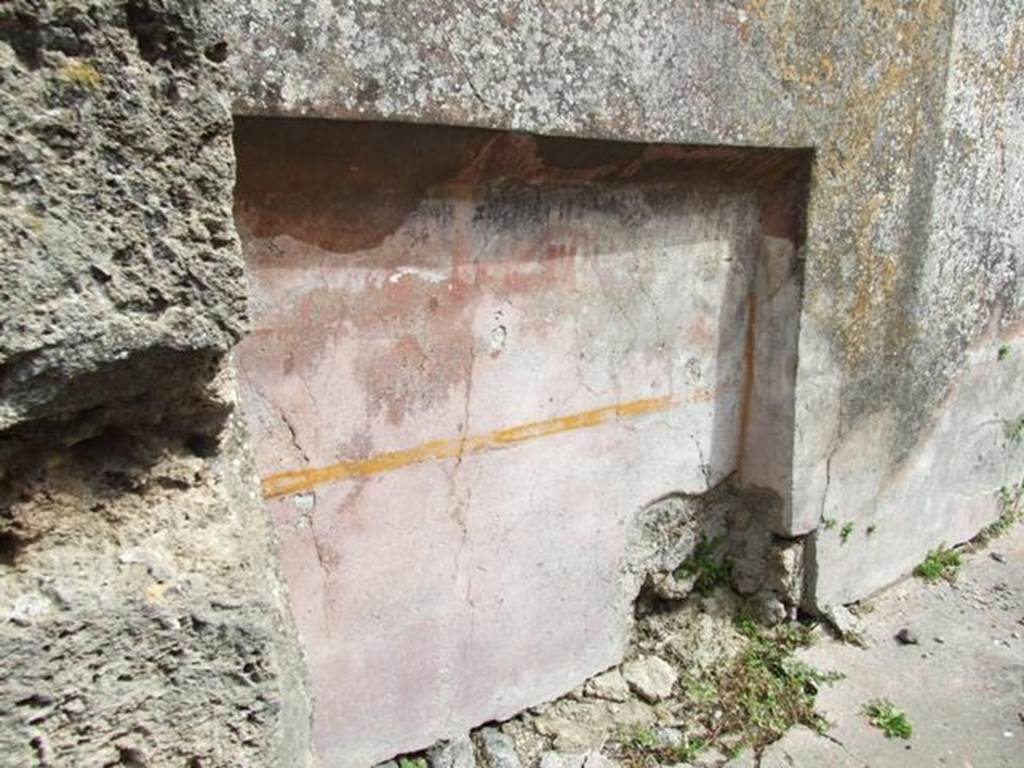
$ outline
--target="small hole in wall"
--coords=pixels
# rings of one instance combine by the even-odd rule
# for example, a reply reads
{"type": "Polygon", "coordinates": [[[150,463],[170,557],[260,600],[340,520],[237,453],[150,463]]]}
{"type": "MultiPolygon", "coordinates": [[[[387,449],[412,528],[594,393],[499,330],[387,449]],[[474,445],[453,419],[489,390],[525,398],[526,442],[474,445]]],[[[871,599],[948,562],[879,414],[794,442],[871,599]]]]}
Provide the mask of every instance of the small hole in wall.
{"type": "Polygon", "coordinates": [[[148,765],[143,755],[139,750],[132,748],[118,747],[119,753],[119,764],[133,768],[144,768],[148,765]]]}
{"type": "Polygon", "coordinates": [[[186,447],[196,456],[202,458],[209,458],[216,455],[219,447],[217,438],[199,433],[195,433],[187,438],[185,442],[186,447]]]}
{"type": "Polygon", "coordinates": [[[126,6],[126,20],[129,31],[136,40],[140,55],[147,62],[154,63],[160,59],[171,57],[178,46],[179,40],[178,33],[172,26],[173,16],[156,12],[145,2],[132,2],[126,6]]]}
{"type": "Polygon", "coordinates": [[[14,565],[25,545],[25,541],[14,533],[9,531],[0,532],[0,565],[9,566],[14,565]]]}
{"type": "Polygon", "coordinates": [[[204,50],[204,54],[207,59],[215,63],[222,63],[227,59],[228,53],[228,44],[224,41],[220,41],[209,46],[204,50]]]}

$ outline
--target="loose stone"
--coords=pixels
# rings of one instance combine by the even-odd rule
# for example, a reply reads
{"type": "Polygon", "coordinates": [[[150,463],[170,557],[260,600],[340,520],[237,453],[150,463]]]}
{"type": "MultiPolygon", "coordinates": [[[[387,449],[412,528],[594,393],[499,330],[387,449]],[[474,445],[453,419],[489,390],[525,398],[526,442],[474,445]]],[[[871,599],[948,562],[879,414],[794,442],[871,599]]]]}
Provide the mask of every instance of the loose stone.
{"type": "Polygon", "coordinates": [[[675,669],[661,658],[652,656],[629,662],[622,667],[622,674],[629,686],[636,694],[649,703],[655,703],[670,696],[678,675],[675,669]]]}

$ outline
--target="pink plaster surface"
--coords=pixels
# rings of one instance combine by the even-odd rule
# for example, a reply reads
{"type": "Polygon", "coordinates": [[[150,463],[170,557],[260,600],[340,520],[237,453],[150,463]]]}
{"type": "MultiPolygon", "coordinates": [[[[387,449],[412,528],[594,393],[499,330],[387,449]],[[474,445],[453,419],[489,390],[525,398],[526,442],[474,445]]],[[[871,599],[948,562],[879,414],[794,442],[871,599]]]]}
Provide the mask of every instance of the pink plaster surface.
{"type": "MultiPolygon", "coordinates": [[[[624,648],[635,586],[623,576],[626,536],[631,517],[645,504],[669,492],[701,492],[736,469],[747,296],[758,210],[750,196],[672,186],[533,184],[433,187],[379,238],[365,238],[355,247],[329,249],[317,232],[345,226],[347,209],[326,207],[284,224],[271,196],[239,196],[238,215],[252,285],[254,330],[237,352],[245,406],[262,475],[353,462],[439,440],[454,440],[650,398],[673,397],[672,407],[559,431],[501,447],[342,479],[268,501],[280,538],[282,565],[314,680],[316,750],[323,765],[361,768],[550,699],[618,661],[624,648]]],[[[384,183],[401,189],[401,177],[384,183]]]]}

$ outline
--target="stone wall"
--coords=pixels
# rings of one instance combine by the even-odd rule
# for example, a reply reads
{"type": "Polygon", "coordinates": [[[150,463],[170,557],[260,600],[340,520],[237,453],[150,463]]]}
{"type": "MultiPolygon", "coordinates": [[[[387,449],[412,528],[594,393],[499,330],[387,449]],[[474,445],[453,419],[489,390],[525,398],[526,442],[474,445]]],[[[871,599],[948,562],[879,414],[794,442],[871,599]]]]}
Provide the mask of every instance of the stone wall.
{"type": "Polygon", "coordinates": [[[230,208],[234,166],[223,41],[207,4],[156,0],[57,2],[19,0],[0,9],[0,538],[0,764],[7,766],[183,766],[302,765],[308,756],[308,704],[305,675],[273,553],[272,536],[258,493],[244,430],[234,415],[235,386],[226,355],[246,329],[246,285],[230,208]]]}
{"type": "MultiPolygon", "coordinates": [[[[903,577],[928,549],[965,540],[998,514],[998,487],[1021,481],[1024,459],[1020,438],[1024,227],[1024,9],[1012,0],[875,2],[545,3],[529,0],[480,5],[422,0],[256,0],[226,4],[179,0],[14,0],[0,9],[0,609],[7,619],[0,630],[0,763],[12,765],[293,765],[308,760],[310,702],[270,529],[259,502],[227,353],[246,331],[246,282],[231,217],[230,78],[240,114],[443,124],[634,142],[806,149],[814,154],[801,264],[802,300],[793,402],[755,378],[749,396],[771,406],[742,441],[739,481],[779,492],[758,522],[803,553],[805,608],[826,612],[903,577]],[[781,440],[783,461],[758,462],[781,440]]],[[[772,372],[777,359],[763,352],[793,342],[756,326],[754,369],[772,372]]],[[[755,303],[769,317],[785,315],[793,297],[755,303]]],[[[774,235],[772,211],[762,212],[761,226],[774,235]]]]}
{"type": "Polygon", "coordinates": [[[1019,480],[1024,456],[1003,428],[1024,409],[1022,394],[1008,385],[1018,371],[1019,355],[997,360],[998,348],[1021,337],[1021,230],[1021,138],[1021,8],[1010,0],[834,3],[805,0],[781,4],[726,2],[693,4],[520,2],[478,7],[421,2],[365,3],[357,0],[296,4],[262,0],[235,7],[231,25],[236,61],[236,109],[245,113],[381,119],[484,126],[565,135],[682,143],[811,147],[815,157],[803,267],[804,289],[793,438],[792,496],[775,530],[787,538],[852,522],[859,533],[844,546],[837,535],[816,534],[809,608],[853,601],[899,578],[932,547],[964,540],[998,513],[997,488],[1019,480]],[[979,380],[999,394],[994,402],[980,395],[979,380]]]}

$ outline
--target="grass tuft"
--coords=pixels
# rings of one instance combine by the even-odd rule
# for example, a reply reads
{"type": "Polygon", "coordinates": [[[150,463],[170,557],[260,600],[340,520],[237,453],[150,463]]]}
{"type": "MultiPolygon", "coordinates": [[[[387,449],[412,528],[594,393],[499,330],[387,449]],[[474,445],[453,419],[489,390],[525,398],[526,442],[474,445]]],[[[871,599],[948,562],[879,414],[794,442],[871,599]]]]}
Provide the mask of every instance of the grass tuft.
{"type": "Polygon", "coordinates": [[[912,725],[904,712],[896,708],[894,704],[887,699],[876,699],[866,704],[863,711],[873,726],[881,730],[887,738],[909,739],[913,731],[912,725]]]}
{"type": "Polygon", "coordinates": [[[955,581],[958,571],[962,564],[962,559],[959,551],[948,549],[944,543],[936,549],[929,552],[924,561],[915,568],[914,575],[930,583],[934,583],[942,579],[951,582],[955,581]]]}

